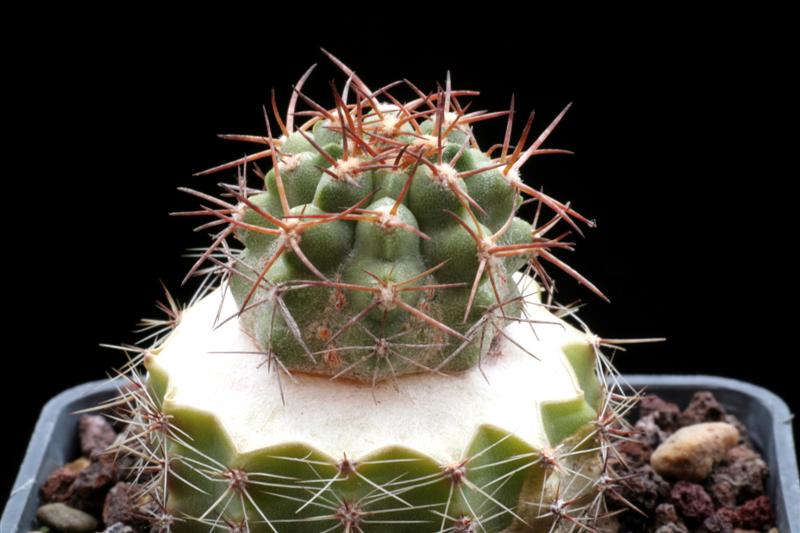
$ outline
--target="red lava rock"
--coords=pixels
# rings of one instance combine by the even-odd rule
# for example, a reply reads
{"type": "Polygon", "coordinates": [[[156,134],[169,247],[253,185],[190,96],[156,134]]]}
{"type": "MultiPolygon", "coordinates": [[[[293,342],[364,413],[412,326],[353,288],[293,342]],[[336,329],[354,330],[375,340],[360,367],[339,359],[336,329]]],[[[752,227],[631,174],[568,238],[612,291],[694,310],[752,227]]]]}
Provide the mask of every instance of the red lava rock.
{"type": "Polygon", "coordinates": [[[688,533],[687,527],[680,519],[673,504],[663,503],[657,506],[654,513],[655,519],[655,523],[654,527],[656,533],[688,533]]]}
{"type": "Polygon", "coordinates": [[[90,457],[82,457],[57,469],[50,474],[41,488],[42,499],[46,502],[65,505],[69,507],[97,517],[104,515],[108,533],[124,533],[149,530],[149,522],[142,512],[152,510],[152,504],[133,499],[133,491],[129,483],[118,483],[128,475],[137,460],[131,455],[111,453],[107,450],[117,438],[117,434],[107,419],[98,415],[82,416],[78,425],[80,445],[83,453],[90,457]]]}
{"type": "Polygon", "coordinates": [[[643,397],[639,404],[640,418],[652,416],[653,421],[662,429],[669,432],[675,431],[678,427],[678,421],[681,411],[677,404],[665,401],[656,395],[648,394],[643,397]]]}
{"type": "Polygon", "coordinates": [[[112,462],[117,480],[123,480],[130,476],[131,473],[136,472],[139,477],[139,482],[144,482],[152,478],[155,473],[147,472],[139,474],[136,464],[137,461],[135,456],[131,454],[110,452],[110,453],[103,454],[100,458],[100,460],[106,460],[112,462]]]}
{"type": "Polygon", "coordinates": [[[130,491],[130,484],[123,482],[119,482],[113,486],[106,496],[102,514],[103,522],[107,524],[113,524],[117,522],[127,522],[131,515],[129,491],[130,491]]]}
{"type": "Polygon", "coordinates": [[[736,496],[738,492],[737,488],[729,481],[719,481],[713,483],[708,487],[708,491],[712,497],[717,507],[735,508],[736,504],[736,496]]]}
{"type": "MultiPolygon", "coordinates": [[[[652,513],[659,500],[667,499],[669,495],[669,484],[648,465],[640,467],[625,475],[631,477],[622,482],[618,491],[620,495],[647,515],[652,513]]],[[[626,508],[627,504],[617,499],[615,504],[620,508],[626,508]]],[[[614,494],[609,492],[609,499],[615,500],[614,494]]]]}
{"type": "Polygon", "coordinates": [[[619,533],[777,533],[770,500],[765,497],[765,479],[770,471],[761,455],[754,450],[746,428],[735,416],[728,414],[710,392],[700,392],[695,394],[689,406],[682,412],[673,404],[653,395],[645,396],[640,409],[640,418],[634,421],[634,431],[630,438],[617,444],[619,458],[612,456],[608,465],[623,481],[612,490],[606,491],[606,502],[613,512],[624,511],[615,515],[619,533]],[[737,430],[739,434],[738,442],[734,444],[735,438],[728,439],[726,449],[714,456],[716,463],[705,474],[707,478],[696,482],[678,481],[673,485],[660,476],[650,464],[658,446],[681,428],[707,422],[725,422],[737,430]],[[623,498],[649,516],[645,516],[628,509],[623,498]]]}
{"type": "Polygon", "coordinates": [[[711,490],[720,505],[732,506],[764,494],[764,482],[769,473],[768,466],[758,453],[743,445],[732,447],[728,452],[724,461],[715,467],[710,477],[711,490]]]}
{"type": "Polygon", "coordinates": [[[650,463],[650,459],[653,449],[646,443],[634,440],[622,440],[617,446],[617,450],[624,460],[627,467],[636,469],[641,467],[650,463]]]}
{"type": "Polygon", "coordinates": [[[44,501],[49,502],[63,502],[67,501],[70,487],[78,476],[78,472],[65,466],[57,469],[51,473],[41,488],[41,494],[44,501]]]}
{"type": "Polygon", "coordinates": [[[735,510],[736,523],[736,527],[761,531],[774,524],[774,516],[770,499],[766,496],[760,496],[746,502],[735,510]]]}
{"type": "Polygon", "coordinates": [[[70,487],[81,471],[90,466],[91,462],[86,457],[82,457],[57,469],[52,472],[40,489],[43,500],[47,502],[64,502],[68,500],[70,487]]]}
{"type": "Polygon", "coordinates": [[[714,513],[714,506],[711,498],[701,485],[684,481],[678,481],[672,488],[670,496],[673,503],[682,516],[691,522],[698,524],[714,513]]]}
{"type": "Polygon", "coordinates": [[[84,415],[80,417],[79,426],[79,434],[81,449],[84,455],[92,459],[96,458],[114,442],[116,438],[116,433],[108,420],[104,417],[100,415],[84,415]]]}
{"type": "Polygon", "coordinates": [[[721,508],[704,520],[700,530],[705,533],[733,533],[735,523],[736,523],[734,510],[729,508],[721,508]]]}
{"type": "Polygon", "coordinates": [[[67,494],[67,502],[74,507],[89,512],[98,512],[104,504],[105,490],[117,480],[117,471],[112,457],[103,455],[96,461],[92,462],[90,466],[81,471],[71,485],[67,494]]]}
{"type": "Polygon", "coordinates": [[[695,393],[687,408],[679,415],[679,422],[681,426],[690,425],[705,422],[711,422],[724,421],[727,414],[725,409],[716,399],[711,392],[705,391],[700,391],[695,393]]]}
{"type": "Polygon", "coordinates": [[[673,504],[667,503],[662,503],[657,506],[654,513],[656,524],[677,523],[679,519],[677,512],[673,504]]]}
{"type": "Polygon", "coordinates": [[[759,454],[749,447],[742,445],[737,445],[728,450],[725,459],[726,462],[731,463],[740,461],[744,461],[761,458],[759,454]]]}
{"type": "Polygon", "coordinates": [[[125,482],[118,482],[108,493],[105,500],[102,513],[103,522],[106,524],[112,524],[119,522],[132,526],[137,529],[145,529],[148,523],[143,514],[144,508],[141,504],[141,500],[137,495],[138,486],[125,482]]]}
{"type": "Polygon", "coordinates": [[[634,426],[636,437],[638,439],[654,449],[658,447],[662,441],[668,437],[668,433],[661,429],[656,422],[653,414],[651,414],[638,420],[634,426]]]}

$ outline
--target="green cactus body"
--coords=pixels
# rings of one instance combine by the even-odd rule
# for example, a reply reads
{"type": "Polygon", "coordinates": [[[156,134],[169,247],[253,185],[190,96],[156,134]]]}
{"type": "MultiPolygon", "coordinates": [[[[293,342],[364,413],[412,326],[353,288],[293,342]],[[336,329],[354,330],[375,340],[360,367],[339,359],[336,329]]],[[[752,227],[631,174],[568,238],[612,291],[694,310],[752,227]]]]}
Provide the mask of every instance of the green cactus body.
{"type": "Polygon", "coordinates": [[[593,530],[604,511],[603,493],[616,482],[605,465],[630,403],[620,390],[610,393],[609,366],[599,347],[609,344],[587,331],[571,309],[552,303],[553,281],[544,265],[556,266],[601,296],[599,290],[555,256],[559,250],[572,250],[560,225],[593,224],[572,209],[522,182],[520,168],[533,156],[564,151],[541,148],[564,111],[529,146],[530,119],[517,145],[511,143],[513,112],[468,112],[460,100],[475,93],[447,88],[426,95],[411,85],[416,98],[401,104],[386,87],[374,92],[332,55],[349,79],[341,94],[334,88],[335,109],[324,109],[300,92],[311,70],[298,82],[285,119],[275,115],[282,136],[273,136],[269,117],[266,136],[227,136],[267,146],[263,151],[206,172],[238,168],[238,181],[219,198],[189,190],[203,201],[203,210],[183,214],[212,216],[206,227],[222,228],[189,273],[220,275],[219,286],[206,280],[187,309],[171,311],[170,332],[141,353],[147,375],[133,369],[116,405],[131,422],[117,451],[135,458],[154,530],[305,532],[489,532],[593,530]],[[509,119],[504,143],[482,151],[471,131],[473,123],[503,116],[509,119]],[[299,97],[313,109],[309,121],[295,128],[299,97]],[[533,220],[522,219],[520,207],[535,201],[533,220]],[[273,167],[265,174],[252,162],[270,158],[273,167]],[[249,170],[260,178],[258,190],[247,187],[249,170]],[[243,246],[232,250],[227,239],[232,236],[243,246]]]}
{"type": "Polygon", "coordinates": [[[388,132],[384,122],[399,123],[406,116],[395,106],[383,106],[382,118],[367,114],[349,144],[334,132],[342,127],[340,122],[318,121],[310,134],[295,132],[279,141],[283,161],[266,175],[266,191],[237,205],[243,225],[236,232],[245,247],[232,270],[231,289],[242,310],[243,325],[263,350],[277,352],[286,368],[362,381],[377,381],[406,374],[436,370],[462,370],[473,366],[485,354],[494,335],[494,323],[488,324],[483,335],[486,342],[465,342],[472,327],[489,312],[514,318],[519,316],[516,287],[508,281],[519,262],[492,255],[490,248],[532,243],[531,227],[514,215],[522,197],[485,154],[469,146],[469,138],[458,128],[445,137],[440,164],[439,151],[423,146],[415,153],[417,137],[405,137],[405,127],[388,132]],[[391,339],[391,366],[381,357],[365,358],[363,347],[376,344],[375,339],[391,339]],[[283,228],[271,223],[282,218],[284,208],[292,217],[283,228]],[[390,136],[386,141],[370,139],[379,132],[390,136]],[[272,234],[259,233],[259,227],[269,228],[272,234]],[[308,280],[312,286],[300,288],[308,280]]]}

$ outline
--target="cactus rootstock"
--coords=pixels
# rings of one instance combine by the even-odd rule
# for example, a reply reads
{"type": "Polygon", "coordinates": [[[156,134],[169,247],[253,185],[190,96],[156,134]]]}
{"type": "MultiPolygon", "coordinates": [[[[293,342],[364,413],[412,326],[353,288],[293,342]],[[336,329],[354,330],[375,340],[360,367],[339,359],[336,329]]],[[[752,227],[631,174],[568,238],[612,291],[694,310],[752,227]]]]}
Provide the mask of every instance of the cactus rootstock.
{"type": "Polygon", "coordinates": [[[462,371],[477,364],[508,321],[522,318],[521,296],[511,275],[528,265],[549,289],[553,287],[544,263],[564,270],[602,296],[601,292],[556,256],[556,251],[573,249],[559,221],[580,232],[579,224],[593,224],[574,210],[522,181],[521,169],[532,157],[568,151],[542,147],[568,110],[569,105],[529,144],[533,119],[531,115],[517,144],[510,144],[515,108],[500,112],[472,111],[465,99],[478,93],[452,89],[449,73],[445,86],[426,94],[411,83],[394,83],[373,92],[354,72],[333,58],[349,77],[341,93],[332,82],[334,108],[324,108],[301,92],[312,66],[295,87],[285,118],[279,114],[273,91],[272,116],[264,109],[267,137],[224,136],[265,145],[267,150],[212,170],[240,166],[240,183],[225,188],[231,201],[217,199],[189,190],[212,205],[198,214],[213,217],[223,228],[197,266],[222,249],[222,238],[231,235],[244,246],[241,251],[225,251],[225,267],[243,326],[265,352],[274,353],[286,369],[372,382],[418,372],[462,371]],[[503,143],[484,152],[473,134],[472,127],[483,120],[506,118],[507,132],[503,143]],[[529,222],[518,216],[524,202],[538,202],[537,218],[529,222]],[[258,193],[247,188],[246,171],[255,171],[263,185],[258,193]],[[301,99],[313,109],[299,125],[296,105],[301,99]],[[414,96],[404,103],[392,94],[403,87],[414,96]],[[270,160],[272,168],[264,174],[256,161],[270,160]]]}
{"type": "Polygon", "coordinates": [[[122,348],[135,354],[121,373],[120,395],[98,408],[113,408],[128,427],[110,451],[131,465],[142,508],[154,531],[377,532],[496,532],[597,531],[609,514],[603,497],[622,482],[609,465],[617,441],[629,434],[624,415],[637,400],[618,379],[602,349],[624,343],[593,335],[571,307],[555,303],[552,272],[559,269],[605,299],[598,289],[558,257],[574,247],[567,236],[595,223],[522,180],[522,167],[535,156],[570,152],[543,147],[569,105],[535,137],[531,113],[516,143],[512,139],[516,106],[501,112],[470,111],[475,91],[453,89],[449,72],[445,84],[427,93],[405,80],[372,91],[349,67],[325,52],[347,77],[341,88],[332,83],[332,107],[323,107],[302,92],[314,66],[294,86],[286,114],[280,114],[275,95],[264,109],[265,135],[222,135],[226,139],[261,144],[259,151],[197,175],[236,171],[236,184],[224,184],[220,196],[183,188],[203,202],[200,209],[176,215],[208,217],[199,228],[216,232],[186,276],[204,280],[185,309],[168,296],[165,319],[144,322],[149,348],[122,348]],[[504,141],[483,150],[473,134],[472,126],[489,119],[506,119],[504,141]],[[534,203],[530,221],[520,215],[524,205],[534,203]]]}

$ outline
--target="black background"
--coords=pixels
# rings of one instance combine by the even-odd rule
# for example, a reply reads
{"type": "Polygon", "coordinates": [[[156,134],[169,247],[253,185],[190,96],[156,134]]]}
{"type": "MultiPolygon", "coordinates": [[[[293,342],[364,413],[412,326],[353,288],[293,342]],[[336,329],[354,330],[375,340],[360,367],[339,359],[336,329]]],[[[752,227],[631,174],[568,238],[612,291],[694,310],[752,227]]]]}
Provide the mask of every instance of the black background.
{"type": "MultiPolygon", "coordinates": [[[[6,158],[6,303],[3,404],[7,437],[0,492],[9,489],[38,413],[47,399],[65,388],[101,377],[123,359],[98,344],[132,342],[138,319],[158,315],[153,304],[162,296],[159,279],[183,302],[192,294],[179,283],[191,263],[180,255],[186,248],[207,243],[206,236],[192,233],[192,221],[170,217],[168,212],[195,207],[196,201],[175,189],[183,185],[211,191],[231,174],[196,179],[192,173],[242,155],[248,146],[217,139],[215,133],[264,133],[261,108],[274,86],[284,107],[292,85],[311,63],[320,63],[305,92],[329,105],[328,80],[345,81],[318,49],[322,45],[354,68],[374,88],[406,76],[428,91],[451,70],[455,87],[481,90],[475,109],[504,109],[515,92],[519,118],[537,110],[536,134],[571,100],[575,105],[546,145],[574,150],[577,155],[539,157],[525,167],[525,179],[598,221],[568,260],[612,298],[611,306],[560,275],[561,301],[586,300],[582,317],[599,335],[628,338],[666,336],[666,343],[636,346],[615,359],[622,372],[715,374],[743,379],[774,390],[797,409],[794,310],[794,197],[789,188],[798,171],[778,161],[792,130],[781,39],[755,21],[740,29],[715,16],[704,20],[649,14],[630,24],[612,16],[585,29],[566,20],[536,18],[518,25],[482,20],[438,25],[428,16],[417,28],[398,30],[398,17],[362,23],[362,32],[348,31],[343,22],[328,21],[326,32],[294,25],[279,33],[274,18],[257,30],[237,29],[237,17],[214,26],[141,24],[130,30],[116,24],[87,25],[42,36],[42,51],[15,51],[14,97],[4,104],[15,139],[6,158]]],[[[484,146],[502,141],[504,119],[479,125],[475,133],[484,146]]]]}

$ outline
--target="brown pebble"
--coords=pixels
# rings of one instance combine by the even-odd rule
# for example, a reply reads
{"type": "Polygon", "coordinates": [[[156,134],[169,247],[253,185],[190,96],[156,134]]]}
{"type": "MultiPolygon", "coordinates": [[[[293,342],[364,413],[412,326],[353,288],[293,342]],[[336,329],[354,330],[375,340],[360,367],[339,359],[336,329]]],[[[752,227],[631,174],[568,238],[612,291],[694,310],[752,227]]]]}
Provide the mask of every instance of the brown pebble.
{"type": "Polygon", "coordinates": [[[739,434],[737,430],[729,424],[720,422],[698,424],[681,428],[661,444],[653,453],[651,459],[651,466],[662,476],[676,479],[692,481],[702,481],[710,474],[715,463],[723,458],[729,449],[737,443],[739,434]]]}
{"type": "Polygon", "coordinates": [[[37,511],[36,516],[37,520],[46,525],[65,533],[89,533],[95,531],[97,527],[97,520],[89,514],[61,503],[50,503],[40,507],[37,511]]]}
{"type": "Polygon", "coordinates": [[[75,472],[79,472],[90,466],[91,460],[85,457],[81,457],[63,466],[75,472]]]}
{"type": "Polygon", "coordinates": [[[104,417],[100,415],[84,415],[80,417],[79,426],[79,434],[82,453],[91,459],[95,459],[109,447],[116,440],[116,433],[108,420],[104,417]]]}

